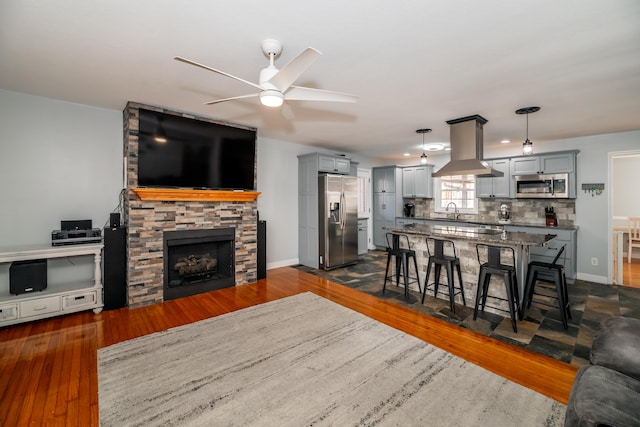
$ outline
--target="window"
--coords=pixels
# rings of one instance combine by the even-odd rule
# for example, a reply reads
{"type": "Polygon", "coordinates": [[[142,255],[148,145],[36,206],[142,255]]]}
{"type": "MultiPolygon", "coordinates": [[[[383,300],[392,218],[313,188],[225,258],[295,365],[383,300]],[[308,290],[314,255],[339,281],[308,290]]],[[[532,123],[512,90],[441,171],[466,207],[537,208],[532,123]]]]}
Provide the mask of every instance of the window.
{"type": "Polygon", "coordinates": [[[442,177],[436,179],[435,186],[436,191],[435,198],[435,212],[445,212],[447,207],[450,203],[454,203],[460,213],[477,213],[477,204],[475,182],[476,184],[475,176],[470,175],[442,177]]]}

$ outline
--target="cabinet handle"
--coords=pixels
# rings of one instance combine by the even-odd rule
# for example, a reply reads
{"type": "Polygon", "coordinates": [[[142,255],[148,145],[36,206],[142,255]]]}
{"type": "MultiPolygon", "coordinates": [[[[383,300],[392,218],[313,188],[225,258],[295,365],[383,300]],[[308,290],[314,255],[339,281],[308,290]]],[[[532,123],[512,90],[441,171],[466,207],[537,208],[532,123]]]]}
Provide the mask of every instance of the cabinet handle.
{"type": "Polygon", "coordinates": [[[73,299],[75,300],[81,300],[85,299],[85,296],[78,296],[73,299]]]}
{"type": "Polygon", "coordinates": [[[34,311],[39,311],[44,310],[48,307],[46,306],[36,306],[38,307],[34,307],[34,311]]]}

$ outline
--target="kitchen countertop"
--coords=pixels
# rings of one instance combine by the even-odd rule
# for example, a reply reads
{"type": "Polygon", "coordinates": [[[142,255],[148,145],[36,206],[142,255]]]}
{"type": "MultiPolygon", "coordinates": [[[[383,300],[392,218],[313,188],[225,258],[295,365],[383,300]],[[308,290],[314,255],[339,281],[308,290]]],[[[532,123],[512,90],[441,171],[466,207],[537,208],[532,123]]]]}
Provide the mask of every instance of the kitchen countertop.
{"type": "Polygon", "coordinates": [[[554,234],[536,234],[521,232],[504,232],[498,231],[493,234],[489,234],[485,233],[486,229],[482,229],[482,227],[464,226],[439,226],[416,224],[408,224],[408,225],[385,227],[385,229],[393,232],[411,235],[429,236],[441,238],[469,240],[495,245],[537,246],[543,245],[557,236],[554,234]],[[481,229],[481,232],[475,232],[471,229],[481,229]]]}
{"type": "Polygon", "coordinates": [[[443,217],[433,217],[426,215],[427,216],[403,217],[398,217],[398,219],[402,219],[411,220],[411,219],[449,222],[454,222],[464,224],[480,225],[499,226],[507,225],[510,226],[542,228],[549,229],[550,231],[555,229],[564,230],[577,230],[578,227],[567,221],[568,222],[559,221],[557,227],[547,226],[543,224],[537,224],[525,223],[513,221],[507,224],[499,223],[497,220],[493,222],[488,221],[484,221],[461,219],[456,220],[451,218],[443,217]]]}

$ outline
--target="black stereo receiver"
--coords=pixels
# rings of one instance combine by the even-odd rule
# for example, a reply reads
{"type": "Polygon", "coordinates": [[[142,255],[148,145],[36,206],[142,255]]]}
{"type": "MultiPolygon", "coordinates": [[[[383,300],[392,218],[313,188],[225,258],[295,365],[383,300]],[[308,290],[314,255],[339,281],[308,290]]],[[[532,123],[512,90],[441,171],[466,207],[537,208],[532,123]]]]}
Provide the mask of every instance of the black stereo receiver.
{"type": "Polygon", "coordinates": [[[53,246],[73,244],[100,243],[102,239],[101,229],[95,228],[90,229],[57,230],[52,231],[52,235],[51,237],[53,246]]]}

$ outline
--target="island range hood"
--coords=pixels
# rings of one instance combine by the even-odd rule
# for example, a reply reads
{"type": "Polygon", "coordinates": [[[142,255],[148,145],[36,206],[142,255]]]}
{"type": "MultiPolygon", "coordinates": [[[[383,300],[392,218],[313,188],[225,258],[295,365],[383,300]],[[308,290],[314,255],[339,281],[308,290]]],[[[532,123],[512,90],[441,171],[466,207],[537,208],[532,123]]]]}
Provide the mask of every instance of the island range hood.
{"type": "Polygon", "coordinates": [[[451,158],[450,162],[431,175],[434,177],[451,176],[458,175],[472,175],[480,177],[503,177],[503,173],[492,168],[487,162],[483,160],[483,125],[489,121],[479,115],[475,115],[447,121],[450,126],[450,154],[451,158]]]}

